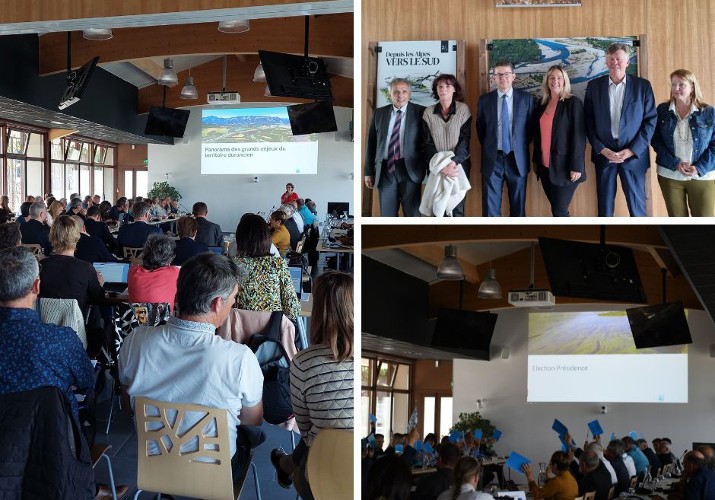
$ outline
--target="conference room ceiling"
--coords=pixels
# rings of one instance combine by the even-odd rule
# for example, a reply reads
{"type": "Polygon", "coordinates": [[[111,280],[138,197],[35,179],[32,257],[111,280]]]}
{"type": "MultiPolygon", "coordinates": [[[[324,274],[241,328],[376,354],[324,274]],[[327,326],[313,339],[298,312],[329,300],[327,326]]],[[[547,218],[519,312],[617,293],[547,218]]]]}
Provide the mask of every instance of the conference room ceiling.
{"type": "MultiPolygon", "coordinates": [[[[266,83],[253,83],[254,72],[259,63],[257,51],[262,50],[303,54],[305,38],[305,19],[309,20],[309,55],[325,59],[337,106],[353,107],[353,0],[328,0],[324,1],[285,3],[220,9],[12,23],[0,24],[0,35],[25,34],[35,33],[39,36],[40,77],[66,72],[67,63],[67,33],[71,33],[71,59],[73,67],[78,67],[96,56],[100,57],[98,66],[137,88],[137,114],[147,113],[151,105],[188,109],[192,106],[206,105],[208,92],[219,91],[223,88],[223,60],[226,55],[227,66],[225,90],[240,92],[242,102],[294,103],[311,102],[304,99],[265,96],[266,83]],[[172,58],[179,80],[178,85],[166,89],[155,82],[162,72],[164,58],[172,58]],[[245,18],[250,19],[250,31],[243,33],[231,34],[218,32],[218,21],[245,18]],[[101,41],[86,40],[82,36],[82,28],[112,28],[113,39],[101,41]],[[197,100],[180,100],[180,93],[190,73],[200,94],[197,100]]],[[[158,143],[151,138],[77,119],[71,115],[71,107],[64,112],[13,102],[13,106],[0,107],[0,118],[31,124],[78,130],[77,134],[89,138],[118,143],[158,143]]]]}
{"type": "MultiPolygon", "coordinates": [[[[363,255],[427,283],[429,291],[429,318],[435,318],[439,308],[459,308],[461,294],[461,307],[470,310],[495,310],[514,307],[507,303],[507,291],[527,288],[530,283],[531,245],[535,243],[534,287],[545,289],[550,288],[538,242],[539,236],[596,243],[600,242],[600,226],[573,225],[527,226],[506,225],[496,226],[479,225],[465,226],[444,225],[440,226],[369,226],[362,228],[363,255]],[[454,244],[457,248],[457,256],[465,272],[465,282],[444,281],[436,278],[437,265],[444,259],[444,246],[454,244]],[[491,265],[504,293],[498,301],[477,298],[478,287],[491,265]]],[[[666,289],[668,301],[683,301],[686,308],[706,310],[715,317],[715,226],[698,226],[610,225],[605,227],[606,243],[632,248],[649,304],[661,303],[662,299],[662,268],[667,268],[666,289]]],[[[453,354],[388,338],[363,334],[363,349],[390,355],[400,355],[414,359],[454,359],[453,354]]],[[[556,304],[583,304],[608,303],[603,301],[557,296],[556,304]]],[[[379,278],[363,276],[363,280],[379,278]]]]}

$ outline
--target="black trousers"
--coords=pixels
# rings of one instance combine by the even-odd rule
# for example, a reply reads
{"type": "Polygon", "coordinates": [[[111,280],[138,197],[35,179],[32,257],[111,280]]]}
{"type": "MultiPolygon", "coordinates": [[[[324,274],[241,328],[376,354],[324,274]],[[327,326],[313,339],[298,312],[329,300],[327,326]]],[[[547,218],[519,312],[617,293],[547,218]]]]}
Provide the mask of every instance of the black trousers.
{"type": "Polygon", "coordinates": [[[549,175],[549,169],[542,165],[538,165],[538,172],[542,187],[550,203],[553,217],[569,217],[569,206],[578,184],[573,182],[566,186],[560,186],[552,184],[549,175]]]}
{"type": "Polygon", "coordinates": [[[233,479],[234,483],[244,480],[250,464],[253,449],[265,441],[266,436],[259,426],[247,425],[239,425],[236,440],[236,451],[231,460],[233,479]]]}

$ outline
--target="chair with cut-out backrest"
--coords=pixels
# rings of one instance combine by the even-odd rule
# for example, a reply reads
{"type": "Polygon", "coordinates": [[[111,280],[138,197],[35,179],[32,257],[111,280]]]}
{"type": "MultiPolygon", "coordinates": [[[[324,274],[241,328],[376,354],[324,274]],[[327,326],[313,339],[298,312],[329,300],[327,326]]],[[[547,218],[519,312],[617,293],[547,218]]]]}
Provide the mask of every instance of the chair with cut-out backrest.
{"type": "Polygon", "coordinates": [[[143,247],[123,247],[123,258],[129,260],[132,265],[142,265],[142,259],[143,247]]]}
{"type": "Polygon", "coordinates": [[[341,429],[323,429],[317,435],[313,441],[309,451],[306,467],[306,476],[313,496],[318,500],[325,499],[352,498],[353,486],[353,465],[354,461],[353,444],[353,431],[341,429]]]}
{"type": "MultiPolygon", "coordinates": [[[[238,498],[246,476],[242,476],[235,484],[232,477],[228,421],[228,410],[212,408],[200,405],[162,402],[143,397],[135,397],[135,403],[138,449],[137,498],[142,491],[148,491],[200,498],[207,500],[223,500],[238,498]]],[[[258,498],[260,493],[255,465],[251,462],[258,498]]]]}
{"type": "Polygon", "coordinates": [[[595,491],[587,492],[583,495],[583,500],[593,500],[595,499],[596,491],[594,490],[595,491]]]}
{"type": "Polygon", "coordinates": [[[33,254],[39,260],[37,261],[44,259],[45,257],[42,246],[38,244],[27,244],[23,243],[22,246],[31,250],[33,254]]]}

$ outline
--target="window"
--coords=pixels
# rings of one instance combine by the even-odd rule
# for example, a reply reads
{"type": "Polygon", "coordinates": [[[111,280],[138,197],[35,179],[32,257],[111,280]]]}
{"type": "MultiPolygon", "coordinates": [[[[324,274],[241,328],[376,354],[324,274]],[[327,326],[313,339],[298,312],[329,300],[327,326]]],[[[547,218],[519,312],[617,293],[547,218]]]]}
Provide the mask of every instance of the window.
{"type": "Polygon", "coordinates": [[[369,414],[374,414],[377,420],[375,426],[375,432],[386,436],[386,441],[393,432],[405,433],[411,411],[410,400],[411,372],[412,366],[409,361],[399,361],[367,356],[361,359],[361,380],[362,388],[361,392],[362,408],[362,435],[367,436],[370,432],[369,414]]]}
{"type": "Polygon", "coordinates": [[[113,202],[113,178],[108,181],[107,174],[114,176],[114,166],[115,148],[109,145],[94,143],[90,141],[76,138],[59,138],[52,141],[50,145],[52,162],[51,167],[51,184],[50,189],[56,197],[68,197],[73,193],[79,193],[81,197],[98,194],[104,199],[108,199],[113,202]],[[109,188],[109,192],[105,191],[109,188]]]}

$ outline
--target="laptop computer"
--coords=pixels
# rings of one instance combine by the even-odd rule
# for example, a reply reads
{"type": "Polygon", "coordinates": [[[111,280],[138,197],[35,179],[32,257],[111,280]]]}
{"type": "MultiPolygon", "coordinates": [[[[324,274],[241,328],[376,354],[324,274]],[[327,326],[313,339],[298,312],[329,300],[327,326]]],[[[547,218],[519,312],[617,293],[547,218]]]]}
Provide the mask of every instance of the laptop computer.
{"type": "Polygon", "coordinates": [[[291,278],[293,284],[298,298],[300,301],[302,292],[303,272],[303,266],[288,266],[288,268],[291,278]]]}
{"type": "Polygon", "coordinates": [[[128,263],[98,263],[93,263],[93,265],[97,271],[101,272],[105,280],[104,288],[107,292],[120,293],[124,292],[127,288],[128,275],[130,264],[128,263]]]}

